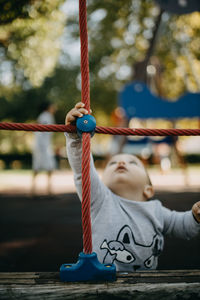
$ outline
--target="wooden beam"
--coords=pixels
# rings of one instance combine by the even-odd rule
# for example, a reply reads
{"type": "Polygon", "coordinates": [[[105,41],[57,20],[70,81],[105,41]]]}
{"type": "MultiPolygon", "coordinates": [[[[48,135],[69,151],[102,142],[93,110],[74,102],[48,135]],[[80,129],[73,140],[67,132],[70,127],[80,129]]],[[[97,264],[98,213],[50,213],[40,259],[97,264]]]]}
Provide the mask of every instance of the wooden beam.
{"type": "Polygon", "coordinates": [[[101,282],[67,283],[60,282],[59,273],[42,272],[40,273],[0,273],[0,300],[8,300],[16,299],[25,300],[62,299],[89,299],[93,300],[98,299],[102,300],[113,299],[155,300],[170,299],[200,299],[200,270],[168,270],[163,271],[140,272],[125,274],[117,274],[117,280],[114,282],[101,282]]]}

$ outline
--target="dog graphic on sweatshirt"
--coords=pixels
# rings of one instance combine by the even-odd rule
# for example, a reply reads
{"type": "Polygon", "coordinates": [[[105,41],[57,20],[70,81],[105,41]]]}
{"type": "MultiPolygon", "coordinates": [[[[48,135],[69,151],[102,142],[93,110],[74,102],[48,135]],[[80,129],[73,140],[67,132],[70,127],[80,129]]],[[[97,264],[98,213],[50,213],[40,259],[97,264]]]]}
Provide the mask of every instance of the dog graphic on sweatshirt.
{"type": "Polygon", "coordinates": [[[153,238],[151,243],[147,245],[144,245],[137,242],[130,227],[128,225],[124,225],[120,230],[117,236],[116,240],[109,241],[105,240],[101,243],[100,249],[104,249],[108,251],[107,252],[104,257],[103,263],[114,263],[115,261],[119,263],[132,265],[134,270],[141,269],[150,269],[153,265],[156,259],[160,254],[162,250],[163,246],[163,240],[156,234],[153,238]],[[146,258],[142,263],[137,254],[142,252],[142,256],[146,258]]]}

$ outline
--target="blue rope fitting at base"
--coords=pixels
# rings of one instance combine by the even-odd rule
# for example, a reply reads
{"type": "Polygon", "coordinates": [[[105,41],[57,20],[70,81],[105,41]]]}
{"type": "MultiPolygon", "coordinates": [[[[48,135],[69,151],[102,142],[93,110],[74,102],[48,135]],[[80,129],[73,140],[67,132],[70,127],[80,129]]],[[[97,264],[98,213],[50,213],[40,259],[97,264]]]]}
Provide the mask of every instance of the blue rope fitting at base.
{"type": "Polygon", "coordinates": [[[94,135],[96,126],[96,122],[95,118],[91,115],[87,114],[89,115],[85,115],[82,117],[77,118],[76,122],[77,132],[80,137],[81,137],[82,133],[85,132],[90,133],[92,137],[94,135]]]}
{"type": "Polygon", "coordinates": [[[79,259],[77,263],[75,264],[65,264],[61,265],[60,270],[60,277],[61,281],[66,282],[92,281],[112,281],[116,280],[116,269],[115,265],[111,264],[101,264],[98,260],[97,255],[94,251],[90,254],[86,254],[82,252],[79,255],[79,259]]]}

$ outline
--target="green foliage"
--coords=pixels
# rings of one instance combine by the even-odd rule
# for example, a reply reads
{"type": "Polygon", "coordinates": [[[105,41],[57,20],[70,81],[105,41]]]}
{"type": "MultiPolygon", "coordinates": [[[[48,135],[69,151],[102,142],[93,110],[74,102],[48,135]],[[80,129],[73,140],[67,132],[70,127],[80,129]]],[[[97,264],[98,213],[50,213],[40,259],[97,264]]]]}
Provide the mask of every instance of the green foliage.
{"type": "MultiPolygon", "coordinates": [[[[88,10],[89,14],[88,21],[90,42],[91,72],[94,72],[93,76],[95,82],[101,82],[105,91],[110,90],[118,91],[124,83],[131,79],[133,74],[132,66],[137,62],[143,60],[150,45],[157,17],[159,13],[159,8],[154,2],[149,0],[120,1],[110,1],[90,0],[88,4],[88,10]],[[99,20],[94,18],[99,14],[103,16],[99,20]]],[[[161,82],[162,94],[165,98],[177,98],[187,90],[194,92],[200,91],[200,58],[199,54],[200,40],[200,13],[196,12],[192,14],[179,16],[164,13],[157,37],[153,55],[156,56],[162,71],[159,78],[161,82]]],[[[154,78],[150,75],[150,82],[154,78]]]]}
{"type": "Polygon", "coordinates": [[[58,123],[64,123],[64,116],[65,112],[71,108],[78,101],[80,101],[80,92],[76,87],[76,76],[79,71],[79,67],[71,70],[67,70],[60,68],[56,68],[54,72],[55,76],[46,78],[42,86],[37,88],[30,88],[26,90],[17,90],[10,95],[6,97],[0,97],[0,104],[1,108],[0,113],[0,120],[6,119],[15,122],[23,122],[35,120],[37,118],[40,106],[42,101],[49,101],[57,104],[58,108],[56,119],[58,123]]]}
{"type": "Polygon", "coordinates": [[[200,41],[200,13],[196,12],[188,15],[178,16],[172,16],[162,25],[159,39],[159,43],[157,43],[156,54],[160,59],[164,68],[163,77],[163,86],[164,94],[169,98],[178,98],[183,93],[188,90],[192,92],[200,92],[200,57],[199,53],[200,41]]]}
{"type": "Polygon", "coordinates": [[[13,0],[7,1],[9,0],[1,0],[0,3],[1,7],[0,14],[0,24],[6,24],[11,22],[17,18],[26,18],[28,17],[28,13],[27,9],[29,5],[30,5],[32,1],[28,0],[23,0],[19,1],[13,0]]]}
{"type": "Polygon", "coordinates": [[[33,86],[40,86],[46,76],[52,75],[57,62],[60,51],[60,38],[63,32],[65,21],[65,17],[59,8],[63,1],[58,0],[52,1],[48,0],[42,1],[22,1],[21,5],[14,4],[20,1],[8,1],[4,4],[4,8],[10,7],[9,12],[13,17],[13,19],[9,18],[7,23],[0,26],[0,51],[1,55],[0,59],[0,63],[9,65],[13,76],[11,83],[23,83],[24,79],[28,79],[33,86]],[[24,11],[26,12],[25,17],[24,16],[24,11]]]}

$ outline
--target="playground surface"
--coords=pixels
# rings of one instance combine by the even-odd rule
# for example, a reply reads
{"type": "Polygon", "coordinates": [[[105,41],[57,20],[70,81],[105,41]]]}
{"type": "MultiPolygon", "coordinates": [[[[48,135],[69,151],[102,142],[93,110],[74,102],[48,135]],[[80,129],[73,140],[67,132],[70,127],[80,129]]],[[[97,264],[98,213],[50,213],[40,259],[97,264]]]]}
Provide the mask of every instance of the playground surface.
{"type": "MultiPolygon", "coordinates": [[[[73,181],[73,176],[71,171],[65,171],[55,172],[52,179],[52,194],[47,196],[46,189],[46,175],[42,173],[38,178],[38,188],[35,195],[31,195],[30,191],[31,185],[31,171],[25,171],[21,172],[15,171],[5,171],[0,173],[0,201],[1,205],[0,214],[0,223],[1,227],[0,236],[0,272],[37,272],[58,271],[61,264],[66,263],[73,263],[77,261],[78,255],[82,250],[81,207],[80,202],[75,192],[73,181]]],[[[176,170],[171,174],[162,175],[155,169],[149,170],[152,180],[156,187],[156,198],[161,200],[164,206],[180,211],[189,210],[195,202],[200,201],[199,173],[199,169],[188,170],[188,187],[184,182],[184,176],[180,170],[176,170]]],[[[159,269],[200,269],[200,260],[199,256],[200,240],[200,236],[188,241],[172,238],[166,238],[165,248],[160,258],[159,269]]]]}

